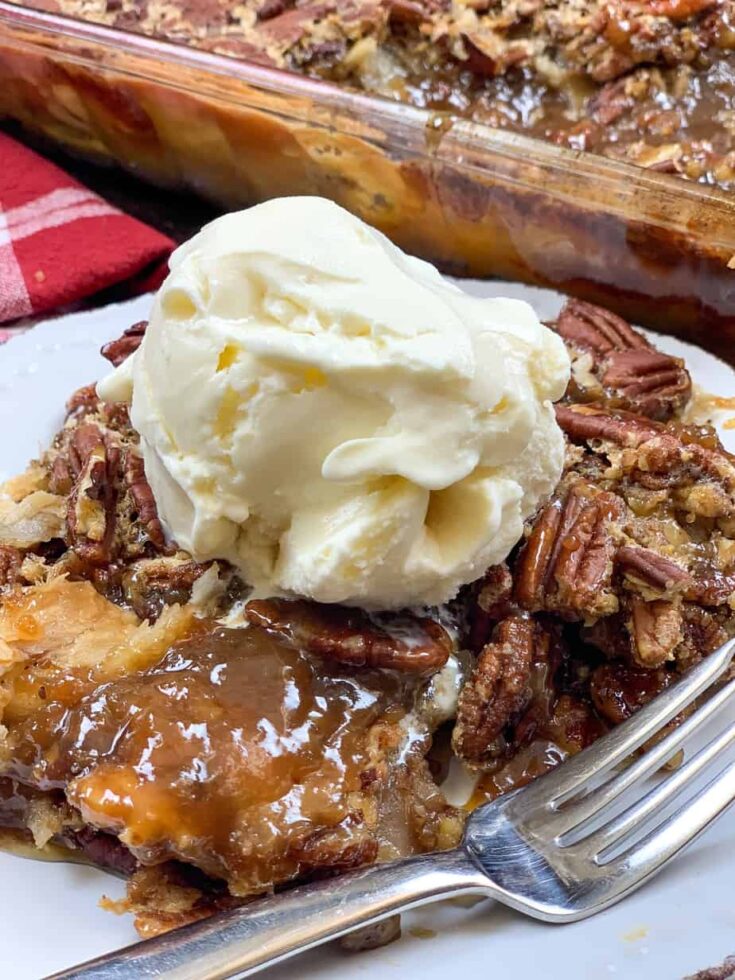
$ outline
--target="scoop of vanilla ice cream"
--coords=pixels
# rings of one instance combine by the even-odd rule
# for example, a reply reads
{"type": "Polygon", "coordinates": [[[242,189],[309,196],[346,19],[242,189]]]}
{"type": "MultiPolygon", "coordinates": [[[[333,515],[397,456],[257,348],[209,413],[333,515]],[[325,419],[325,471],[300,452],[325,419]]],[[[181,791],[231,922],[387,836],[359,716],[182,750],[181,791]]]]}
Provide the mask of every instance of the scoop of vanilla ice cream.
{"type": "Polygon", "coordinates": [[[216,219],[172,255],[169,275],[157,295],[142,347],[98,387],[101,398],[132,401],[131,420],[139,433],[146,470],[164,524],[179,544],[198,559],[227,558],[260,595],[282,593],[373,608],[439,604],[505,557],[520,538],[523,522],[557,483],[562,470],[563,440],[550,403],[565,392],[570,364],[561,341],[523,301],[473,298],[444,280],[433,266],[404,254],[378,232],[329,201],[307,197],[276,200],[216,219]]]}

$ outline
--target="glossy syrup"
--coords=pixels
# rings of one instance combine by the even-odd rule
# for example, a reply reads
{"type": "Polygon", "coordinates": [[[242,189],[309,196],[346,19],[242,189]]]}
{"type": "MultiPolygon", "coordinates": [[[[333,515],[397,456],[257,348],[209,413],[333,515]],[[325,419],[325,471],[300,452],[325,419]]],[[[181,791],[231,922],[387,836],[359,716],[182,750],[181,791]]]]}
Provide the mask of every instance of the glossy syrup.
{"type": "Polygon", "coordinates": [[[214,877],[227,879],[235,892],[246,893],[292,877],[366,839],[362,778],[372,759],[371,729],[378,720],[389,723],[403,716],[404,683],[391,672],[335,670],[304,656],[284,641],[262,629],[214,630],[173,645],[155,666],[99,684],[91,671],[35,665],[18,678],[11,714],[11,761],[5,773],[46,792],[64,789],[69,800],[95,826],[116,833],[145,864],[175,858],[194,863],[214,877]]]}

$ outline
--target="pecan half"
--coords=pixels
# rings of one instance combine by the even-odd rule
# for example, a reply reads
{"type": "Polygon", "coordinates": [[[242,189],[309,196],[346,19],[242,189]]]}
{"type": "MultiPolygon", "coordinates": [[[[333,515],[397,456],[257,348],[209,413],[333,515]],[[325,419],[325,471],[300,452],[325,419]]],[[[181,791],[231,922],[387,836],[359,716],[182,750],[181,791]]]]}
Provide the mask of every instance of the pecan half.
{"type": "Polygon", "coordinates": [[[679,414],[690,400],[692,391],[691,379],[681,360],[651,349],[614,352],[608,357],[601,369],[601,383],[611,403],[619,405],[654,419],[665,420],[679,414]]]}
{"type": "Polygon", "coordinates": [[[598,490],[584,481],[580,481],[570,487],[564,499],[556,499],[546,506],[535,522],[516,565],[514,598],[522,607],[531,611],[553,611],[570,620],[593,620],[617,610],[617,600],[612,589],[613,560],[615,545],[610,526],[623,516],[625,508],[621,500],[613,494],[598,490]]]}
{"type": "Polygon", "coordinates": [[[567,395],[573,401],[600,401],[612,407],[621,408],[655,419],[666,420],[681,412],[691,397],[692,388],[691,379],[682,360],[656,350],[645,337],[624,320],[606,309],[571,298],[562,310],[557,320],[551,324],[564,340],[572,356],[572,378],[567,395]]]}
{"type": "Polygon", "coordinates": [[[481,652],[472,675],[460,694],[457,718],[452,738],[452,745],[458,756],[472,766],[481,768],[495,761],[502,755],[505,745],[502,735],[504,729],[527,707],[532,695],[530,683],[532,665],[537,645],[548,642],[548,638],[536,623],[528,616],[511,616],[497,626],[492,639],[481,652]]]}
{"type": "Polygon", "coordinates": [[[70,469],[76,480],[69,496],[67,511],[67,528],[72,548],[81,558],[93,565],[101,565],[110,561],[115,529],[115,508],[117,497],[117,483],[120,460],[120,449],[112,443],[107,443],[99,427],[85,423],[76,429],[70,443],[69,459],[70,469]]]}
{"type": "Polygon", "coordinates": [[[208,569],[212,563],[201,563],[176,557],[160,557],[136,561],[125,571],[121,578],[121,585],[125,602],[132,606],[139,618],[155,622],[165,605],[184,604],[190,601],[193,585],[208,569]]]}
{"type": "Polygon", "coordinates": [[[361,610],[300,600],[267,599],[250,601],[245,608],[246,621],[285,636],[305,652],[356,667],[389,668],[410,672],[434,672],[444,666],[452,650],[452,641],[443,626],[429,618],[400,615],[371,618],[361,610]]]}
{"type": "Polygon", "coordinates": [[[96,384],[91,384],[80,388],[74,392],[66,404],[66,408],[67,418],[76,417],[81,417],[96,412],[99,406],[99,400],[96,391],[96,384]]]}
{"type": "Polygon", "coordinates": [[[569,298],[556,320],[548,324],[561,336],[563,340],[576,348],[590,351],[602,358],[614,351],[632,350],[637,348],[650,349],[648,341],[625,320],[606,309],[574,298],[569,298]]]}
{"type": "Polygon", "coordinates": [[[140,321],[125,330],[121,337],[104,345],[101,350],[101,354],[115,367],[119,366],[133,353],[137,350],[141,343],[147,327],[147,321],[140,321]]]}
{"type": "Polygon", "coordinates": [[[674,659],[675,652],[682,640],[682,616],[680,610],[671,602],[664,600],[657,600],[650,603],[636,597],[631,604],[632,617],[630,623],[631,645],[633,660],[641,666],[649,669],[662,666],[665,662],[674,659]]]}
{"type": "Polygon", "coordinates": [[[145,475],[143,458],[136,452],[128,449],[125,454],[123,470],[123,477],[124,483],[131,497],[140,522],[153,545],[160,551],[164,550],[166,546],[166,540],[160,520],[158,516],[157,507],[153,494],[145,475]]]}
{"type": "Polygon", "coordinates": [[[665,593],[680,591],[692,581],[688,572],[675,562],[647,548],[627,546],[622,546],[615,555],[616,562],[623,571],[626,577],[633,585],[638,584],[656,592],[665,593]]]}
{"type": "Polygon", "coordinates": [[[613,411],[598,405],[586,405],[580,404],[570,405],[556,404],[555,411],[557,422],[572,442],[581,443],[598,440],[612,443],[621,447],[637,447],[664,430],[660,423],[621,410],[613,411]]]}

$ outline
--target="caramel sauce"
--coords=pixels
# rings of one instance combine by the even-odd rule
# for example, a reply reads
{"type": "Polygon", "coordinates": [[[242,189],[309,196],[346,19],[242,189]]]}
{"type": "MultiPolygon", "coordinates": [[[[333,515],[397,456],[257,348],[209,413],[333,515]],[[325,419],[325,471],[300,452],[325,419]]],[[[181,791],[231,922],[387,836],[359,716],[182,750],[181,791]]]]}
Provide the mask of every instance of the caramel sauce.
{"type": "Polygon", "coordinates": [[[399,721],[406,698],[406,681],[391,672],[330,668],[301,654],[285,640],[253,626],[245,630],[214,629],[173,644],[158,661],[141,670],[100,683],[94,669],[31,663],[16,680],[15,722],[10,726],[11,760],[5,774],[44,791],[62,790],[90,824],[117,834],[144,864],[175,858],[194,863],[213,877],[226,878],[233,892],[243,895],[300,874],[312,866],[349,863],[355,849],[372,844],[362,776],[374,762],[375,747],[369,733],[377,721],[399,721]]]}
{"type": "MultiPolygon", "coordinates": [[[[710,424],[724,412],[735,411],[735,397],[728,397],[715,395],[695,386],[693,396],[684,414],[684,421],[695,425],[710,424]]],[[[724,428],[728,429],[733,427],[735,420],[729,419],[722,423],[724,428]]]]}
{"type": "Polygon", "coordinates": [[[502,764],[494,771],[484,774],[478,782],[466,808],[471,810],[504,794],[526,785],[534,779],[552,770],[568,757],[568,753],[554,742],[546,739],[539,739],[532,742],[521,750],[508,761],[502,764]]]}

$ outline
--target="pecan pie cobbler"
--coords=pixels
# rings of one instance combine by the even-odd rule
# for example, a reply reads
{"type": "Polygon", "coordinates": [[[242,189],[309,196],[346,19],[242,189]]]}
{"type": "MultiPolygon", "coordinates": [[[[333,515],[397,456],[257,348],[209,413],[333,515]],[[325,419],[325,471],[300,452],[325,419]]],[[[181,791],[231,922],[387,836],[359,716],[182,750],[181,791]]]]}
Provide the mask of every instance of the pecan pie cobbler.
{"type": "Polygon", "coordinates": [[[578,149],[589,150],[656,170],[730,188],[735,180],[735,15],[732,0],[395,0],[247,0],[236,4],[226,0],[26,0],[28,5],[184,43],[241,59],[324,78],[423,108],[441,110],[578,149]]]}
{"type": "MultiPolygon", "coordinates": [[[[102,403],[91,386],[72,395],[66,423],[43,458],[4,486],[0,499],[1,823],[43,848],[53,842],[129,878],[125,908],[134,911],[140,934],[151,935],[288,883],[457,843],[467,808],[451,807],[439,788],[452,750],[479,778],[468,808],[525,782],[561,762],[630,715],[735,631],[735,461],[721,446],[712,428],[686,422],[693,385],[682,361],[661,353],[627,323],[606,311],[571,299],[553,325],[569,349],[574,375],[556,415],[567,439],[565,471],[556,491],[526,526],[524,539],[509,557],[442,610],[381,614],[282,598],[249,600],[246,586],[225,562],[198,563],[165,538],[125,406],[102,403]],[[457,705],[446,695],[458,673],[464,679],[457,705]]],[[[103,351],[116,365],[140,344],[146,324],[137,324],[103,351]]]]}

